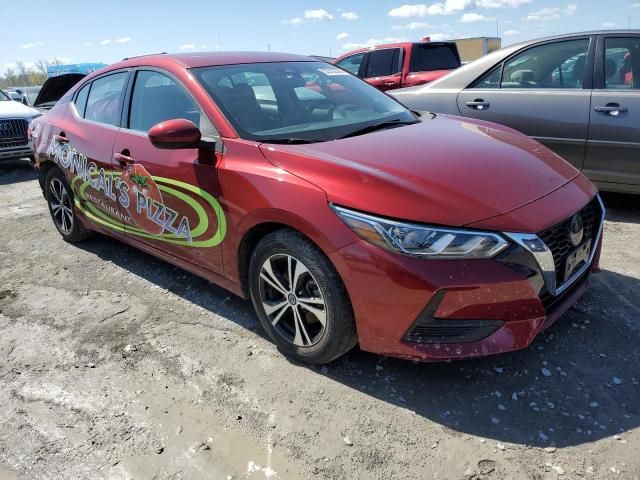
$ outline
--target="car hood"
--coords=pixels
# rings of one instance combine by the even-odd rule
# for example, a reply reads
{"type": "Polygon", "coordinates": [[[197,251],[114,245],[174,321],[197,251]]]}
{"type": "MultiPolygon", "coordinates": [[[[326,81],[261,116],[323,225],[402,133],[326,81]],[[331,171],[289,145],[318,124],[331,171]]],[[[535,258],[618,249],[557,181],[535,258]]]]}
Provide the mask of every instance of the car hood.
{"type": "Polygon", "coordinates": [[[285,145],[263,144],[259,147],[271,163],[322,188],[331,203],[388,217],[441,225],[462,226],[507,213],[545,196],[566,184],[579,175],[578,171],[544,146],[509,128],[482,121],[439,115],[416,124],[394,128],[340,140],[303,145],[285,145]]]}
{"type": "Polygon", "coordinates": [[[86,76],[85,74],[73,73],[69,73],[50,78],[46,80],[34,102],[34,106],[44,110],[52,108],[57,101],[78,82],[86,76]]]}
{"type": "Polygon", "coordinates": [[[0,104],[0,119],[9,118],[31,118],[41,113],[37,110],[27,106],[19,102],[15,101],[2,101],[0,104]]]}

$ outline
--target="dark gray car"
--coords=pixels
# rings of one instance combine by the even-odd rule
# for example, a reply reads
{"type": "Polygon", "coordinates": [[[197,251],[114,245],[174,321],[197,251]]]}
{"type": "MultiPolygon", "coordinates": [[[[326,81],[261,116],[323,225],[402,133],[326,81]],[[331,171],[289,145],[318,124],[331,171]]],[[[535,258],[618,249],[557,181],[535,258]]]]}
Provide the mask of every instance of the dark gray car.
{"type": "Polygon", "coordinates": [[[535,40],[503,48],[465,66],[430,84],[388,92],[411,109],[460,115],[504,124],[531,136],[555,151],[583,172],[603,190],[640,193],[640,30],[621,30],[578,33],[535,40]]]}

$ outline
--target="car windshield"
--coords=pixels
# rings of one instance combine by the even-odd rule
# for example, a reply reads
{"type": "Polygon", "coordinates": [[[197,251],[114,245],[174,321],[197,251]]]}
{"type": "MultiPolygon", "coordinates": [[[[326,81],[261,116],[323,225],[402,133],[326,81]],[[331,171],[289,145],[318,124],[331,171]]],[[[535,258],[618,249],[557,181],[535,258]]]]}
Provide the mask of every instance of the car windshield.
{"type": "Polygon", "coordinates": [[[310,61],[245,64],[196,68],[191,71],[213,99],[242,138],[258,141],[297,143],[327,141],[372,131],[377,128],[387,128],[417,122],[416,116],[404,107],[376,89],[345,71],[327,63],[310,61]]]}

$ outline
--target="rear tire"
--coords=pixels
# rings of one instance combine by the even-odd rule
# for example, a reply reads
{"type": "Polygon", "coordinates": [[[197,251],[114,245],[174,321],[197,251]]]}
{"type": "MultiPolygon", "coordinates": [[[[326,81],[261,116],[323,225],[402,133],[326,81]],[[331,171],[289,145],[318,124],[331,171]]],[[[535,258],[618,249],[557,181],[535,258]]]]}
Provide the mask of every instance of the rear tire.
{"type": "Polygon", "coordinates": [[[45,195],[53,222],[59,232],[65,241],[73,243],[83,241],[91,236],[92,232],[84,227],[76,215],[73,192],[63,172],[57,168],[51,168],[47,174],[45,182],[45,195]]]}
{"type": "Polygon", "coordinates": [[[249,288],[253,304],[262,326],[283,353],[292,358],[309,364],[325,364],[350,351],[357,343],[357,334],[352,307],[345,287],[336,270],[319,248],[308,239],[296,231],[284,229],[268,234],[258,243],[251,256],[249,268],[249,288]]]}

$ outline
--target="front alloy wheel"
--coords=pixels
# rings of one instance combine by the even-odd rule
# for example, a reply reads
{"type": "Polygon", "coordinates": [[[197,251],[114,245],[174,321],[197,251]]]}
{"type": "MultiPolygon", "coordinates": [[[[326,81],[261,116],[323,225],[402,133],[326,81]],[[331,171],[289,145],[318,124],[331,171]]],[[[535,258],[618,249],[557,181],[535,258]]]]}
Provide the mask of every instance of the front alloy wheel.
{"type": "Polygon", "coordinates": [[[317,343],[324,333],[326,324],[326,306],[323,294],[316,280],[302,261],[287,254],[277,254],[268,258],[262,266],[260,273],[260,295],[263,308],[275,330],[287,340],[297,346],[302,347],[313,345],[317,343]]]}
{"type": "Polygon", "coordinates": [[[358,343],[352,306],[344,284],[330,261],[316,245],[300,233],[289,229],[282,229],[269,234],[259,241],[251,255],[248,274],[250,295],[261,324],[280,350],[290,357],[308,363],[318,364],[327,363],[347,352],[358,343]]]}

